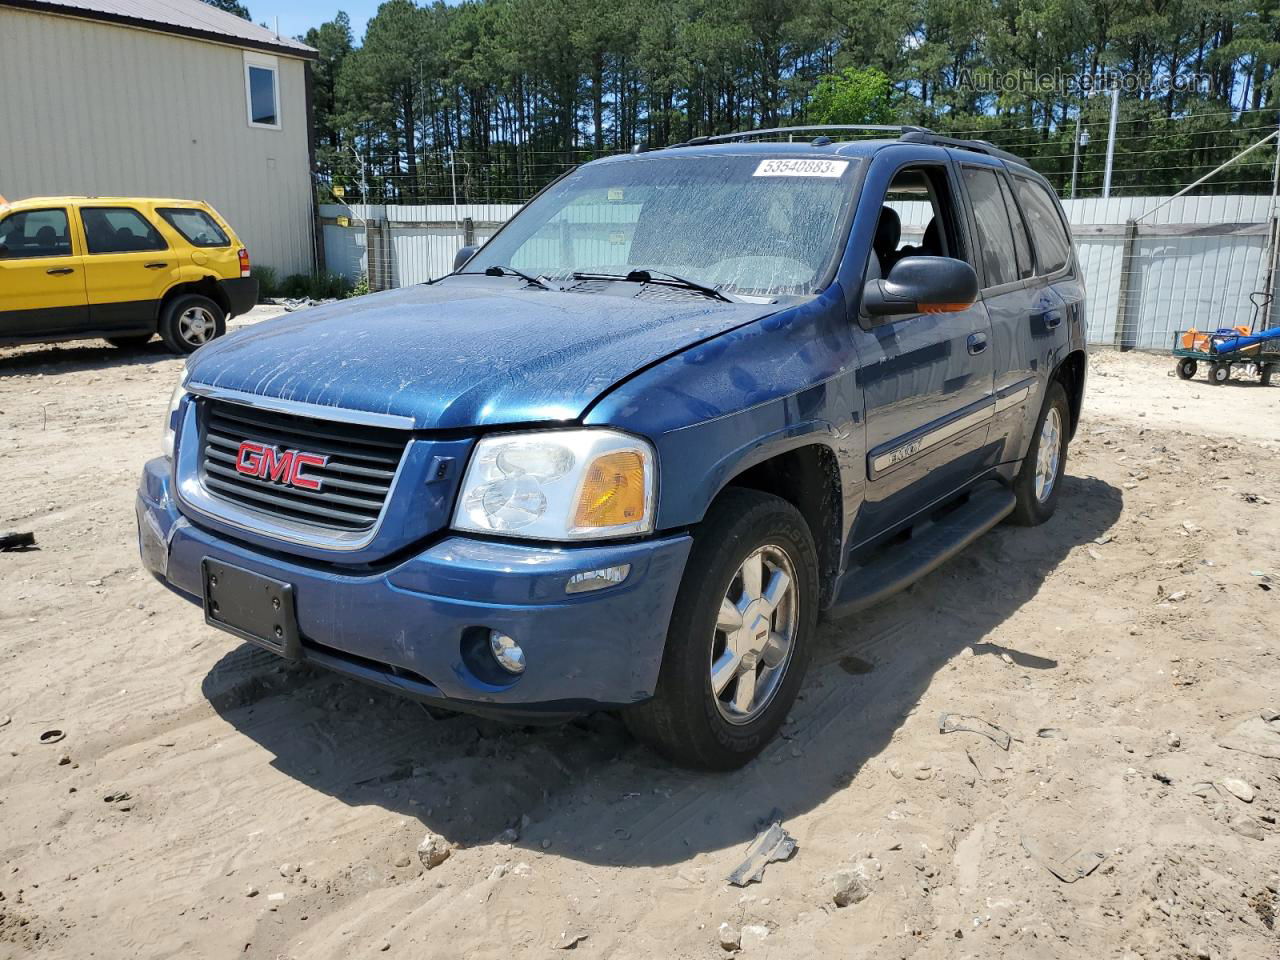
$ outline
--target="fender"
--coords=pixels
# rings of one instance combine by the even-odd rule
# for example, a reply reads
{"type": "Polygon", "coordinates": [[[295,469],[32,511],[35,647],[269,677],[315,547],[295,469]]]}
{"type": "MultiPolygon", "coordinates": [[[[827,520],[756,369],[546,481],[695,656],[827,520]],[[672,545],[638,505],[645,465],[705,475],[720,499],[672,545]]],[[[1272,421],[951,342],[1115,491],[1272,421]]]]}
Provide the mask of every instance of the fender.
{"type": "Polygon", "coordinates": [[[847,527],[862,497],[864,441],[862,398],[855,376],[857,358],[846,320],[844,291],[834,283],[818,297],[726,333],[676,355],[622,383],[598,401],[583,421],[587,424],[606,424],[650,438],[657,448],[664,484],[658,495],[657,528],[678,529],[699,522],[718,493],[738,474],[772,457],[817,442],[831,449],[839,466],[844,523],[847,527]]]}

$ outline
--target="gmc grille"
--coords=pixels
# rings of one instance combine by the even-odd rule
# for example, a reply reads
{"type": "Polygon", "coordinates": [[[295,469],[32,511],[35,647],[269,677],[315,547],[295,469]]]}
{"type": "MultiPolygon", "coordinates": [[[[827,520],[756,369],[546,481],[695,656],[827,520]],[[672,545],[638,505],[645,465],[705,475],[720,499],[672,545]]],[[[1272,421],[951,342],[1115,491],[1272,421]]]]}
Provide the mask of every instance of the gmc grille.
{"type": "Polygon", "coordinates": [[[335,530],[360,532],[372,529],[381,512],[410,436],[405,432],[387,428],[367,427],[257,409],[240,404],[204,398],[199,402],[202,430],[201,481],[212,496],[282,519],[335,530]],[[309,490],[238,472],[237,461],[241,444],[246,441],[283,450],[296,450],[328,457],[326,465],[306,467],[307,476],[320,481],[320,490],[309,490]]]}

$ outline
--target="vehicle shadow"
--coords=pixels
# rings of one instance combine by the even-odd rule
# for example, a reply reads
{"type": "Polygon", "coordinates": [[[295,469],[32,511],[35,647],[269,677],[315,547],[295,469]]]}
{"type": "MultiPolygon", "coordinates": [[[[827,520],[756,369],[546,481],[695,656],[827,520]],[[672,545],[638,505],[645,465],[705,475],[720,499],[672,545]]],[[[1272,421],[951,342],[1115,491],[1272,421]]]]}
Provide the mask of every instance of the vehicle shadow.
{"type": "Polygon", "coordinates": [[[163,341],[156,337],[144,346],[128,348],[113,347],[104,341],[82,341],[65,344],[0,347],[0,377],[12,374],[35,372],[64,374],[93,369],[110,369],[152,364],[158,361],[181,359],[166,347],[163,341]],[[56,366],[56,372],[43,369],[56,366]]]}
{"type": "MultiPolygon", "coordinates": [[[[558,727],[520,727],[428,710],[420,704],[312,668],[292,666],[246,643],[229,652],[207,673],[202,690],[221,717],[272,753],[276,769],[351,806],[374,804],[416,819],[452,842],[468,846],[497,843],[504,828],[517,828],[515,846],[593,863],[623,866],[663,865],[750,842],[761,820],[777,810],[785,820],[806,813],[853,782],[864,765],[883,751],[936,673],[969,646],[976,656],[1005,654],[1024,669],[1055,670],[1053,636],[1029,637],[1018,649],[987,639],[1021,606],[1034,599],[1044,580],[1071,550],[1098,537],[1118,521],[1122,491],[1095,478],[1065,477],[1058,515],[1039,528],[998,527],[908,591],[851,619],[823,626],[803,692],[779,738],[742,771],[715,775],[676,770],[629,738],[617,717],[601,713],[558,727]]],[[[976,705],[957,703],[956,712],[971,713],[976,705]]]]}

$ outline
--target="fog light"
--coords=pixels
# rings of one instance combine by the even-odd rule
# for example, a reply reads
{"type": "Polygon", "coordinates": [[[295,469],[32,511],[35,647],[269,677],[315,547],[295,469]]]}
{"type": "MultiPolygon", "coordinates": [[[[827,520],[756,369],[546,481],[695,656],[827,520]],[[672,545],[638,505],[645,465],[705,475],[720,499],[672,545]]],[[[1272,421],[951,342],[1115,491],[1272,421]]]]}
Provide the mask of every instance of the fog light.
{"type": "Polygon", "coordinates": [[[491,653],[500,666],[509,673],[517,675],[522,673],[525,669],[525,657],[522,648],[510,637],[496,630],[491,630],[489,636],[489,641],[491,653]]]}

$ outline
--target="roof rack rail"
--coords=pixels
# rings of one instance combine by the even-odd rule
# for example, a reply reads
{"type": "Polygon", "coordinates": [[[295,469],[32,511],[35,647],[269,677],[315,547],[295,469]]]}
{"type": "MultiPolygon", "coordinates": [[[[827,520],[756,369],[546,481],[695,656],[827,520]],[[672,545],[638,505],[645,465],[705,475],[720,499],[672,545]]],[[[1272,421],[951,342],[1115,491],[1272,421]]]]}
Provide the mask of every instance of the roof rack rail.
{"type": "Polygon", "coordinates": [[[737,141],[759,136],[787,133],[843,131],[894,133],[904,142],[938,145],[977,152],[1005,161],[1027,166],[1027,160],[1001,149],[988,141],[956,138],[936,133],[925,127],[903,124],[817,124],[811,125],[778,127],[744,131],[720,135],[695,137],[683,142],[670,145],[670,148],[676,148],[737,141]]]}
{"type": "Polygon", "coordinates": [[[1017,163],[1023,166],[1028,166],[1027,161],[1019,156],[1003,150],[986,140],[956,138],[934,133],[926,130],[911,130],[903,133],[900,139],[906,142],[929,144],[956,148],[984,154],[1003,161],[1017,163]]]}
{"type": "Polygon", "coordinates": [[[789,126],[742,131],[720,135],[695,137],[683,142],[671,145],[672,148],[737,141],[753,137],[776,134],[821,131],[849,131],[894,133],[900,136],[909,133],[932,134],[927,128],[912,125],[896,124],[818,124],[814,125],[789,126]]]}

